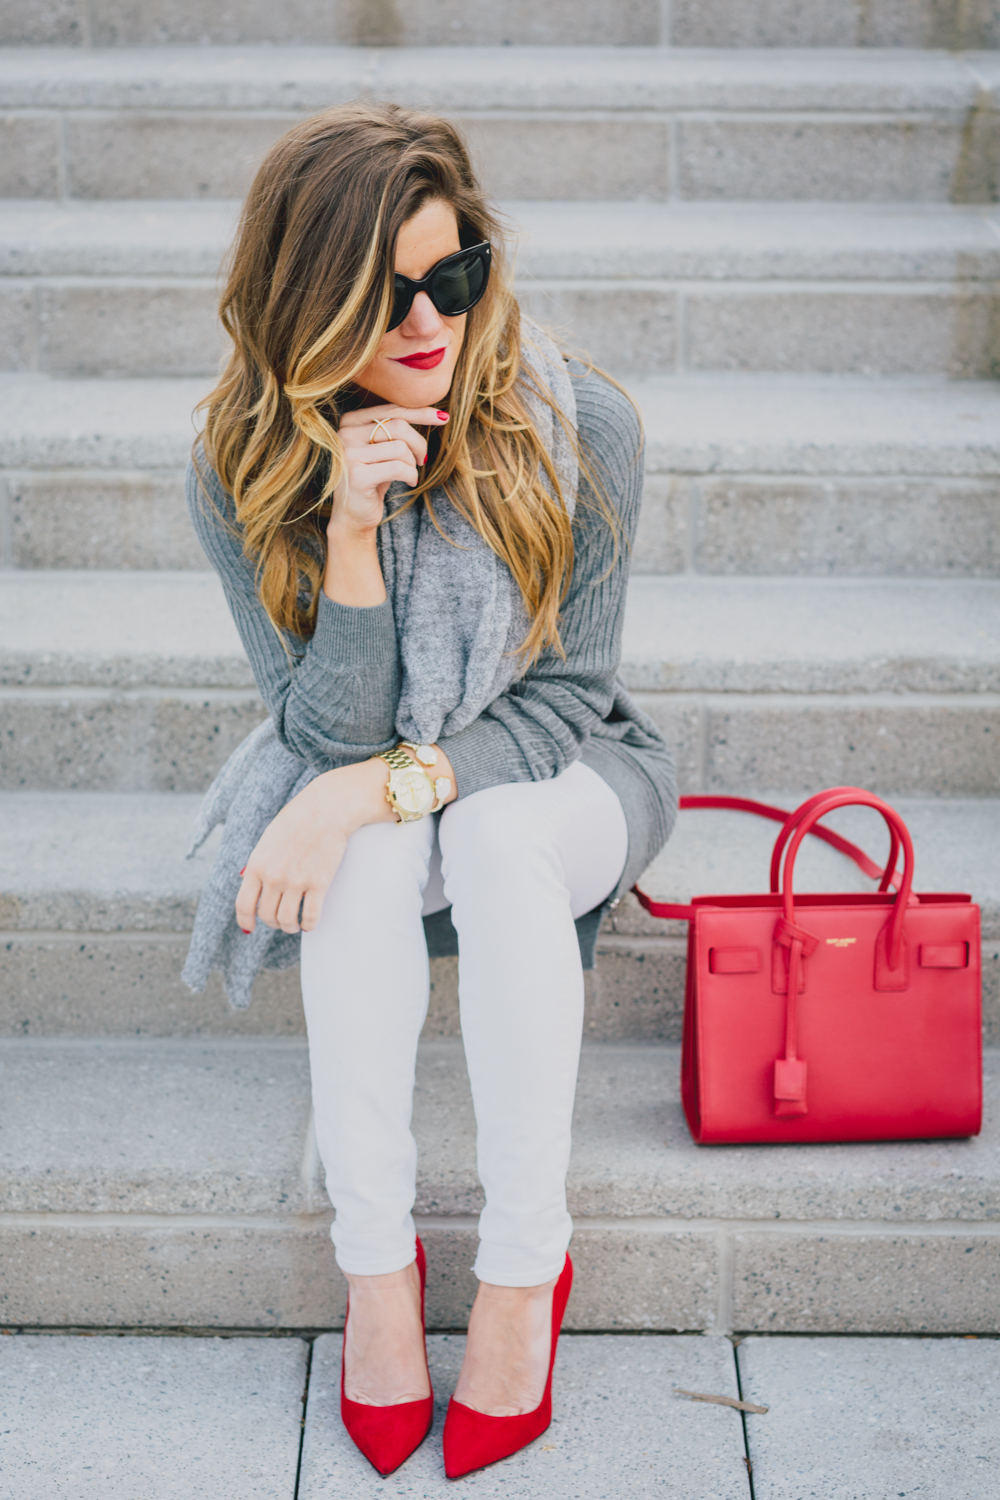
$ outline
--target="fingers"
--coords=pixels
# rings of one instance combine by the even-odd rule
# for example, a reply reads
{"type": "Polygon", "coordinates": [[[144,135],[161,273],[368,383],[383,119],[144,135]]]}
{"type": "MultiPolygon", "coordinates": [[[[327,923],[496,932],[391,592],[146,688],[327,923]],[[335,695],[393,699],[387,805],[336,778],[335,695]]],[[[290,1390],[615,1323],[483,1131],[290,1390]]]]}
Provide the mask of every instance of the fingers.
{"type": "Polygon", "coordinates": [[[366,466],[363,481],[359,483],[356,479],[352,488],[363,492],[376,490],[384,492],[384,488],[396,480],[400,480],[410,488],[414,488],[419,481],[419,474],[412,460],[407,462],[397,461],[366,466]]]}
{"type": "Polygon", "coordinates": [[[235,907],[237,921],[242,931],[248,934],[254,931],[256,924],[256,911],[262,888],[260,879],[247,869],[236,900],[235,907]]]}
{"type": "Polygon", "coordinates": [[[276,925],[285,933],[293,934],[299,932],[299,914],[304,892],[299,888],[286,889],[281,895],[276,910],[276,925]]]}
{"type": "Polygon", "coordinates": [[[325,893],[315,889],[306,891],[302,907],[301,928],[302,932],[310,932],[317,926],[322,910],[325,893]]]}
{"type": "Polygon", "coordinates": [[[383,451],[404,449],[420,465],[424,464],[427,453],[427,442],[423,435],[407,422],[400,419],[386,420],[384,427],[374,430],[374,442],[371,436],[373,429],[369,426],[352,428],[341,434],[351,461],[363,461],[380,449],[382,457],[389,456],[383,451]]]}
{"type": "Polygon", "coordinates": [[[405,408],[390,404],[378,406],[366,407],[344,414],[339,425],[341,431],[350,427],[366,427],[370,429],[373,422],[380,419],[398,419],[419,425],[442,426],[449,420],[449,414],[436,408],[405,408]]]}
{"type": "Polygon", "coordinates": [[[391,439],[407,443],[420,466],[425,462],[427,450],[427,441],[411,424],[440,427],[449,419],[447,413],[434,408],[407,409],[387,405],[380,407],[373,407],[346,414],[340,424],[340,433],[346,445],[353,450],[365,445],[375,447],[387,443],[391,439]],[[375,424],[380,421],[385,424],[381,428],[375,424]]]}
{"type": "Polygon", "coordinates": [[[258,920],[266,926],[292,934],[300,930],[311,931],[317,925],[322,908],[325,891],[316,889],[304,890],[300,887],[284,887],[279,884],[263,885],[260,878],[247,872],[241,887],[235,905],[237,922],[245,934],[253,933],[258,920]],[[302,922],[298,921],[301,906],[302,922]]]}

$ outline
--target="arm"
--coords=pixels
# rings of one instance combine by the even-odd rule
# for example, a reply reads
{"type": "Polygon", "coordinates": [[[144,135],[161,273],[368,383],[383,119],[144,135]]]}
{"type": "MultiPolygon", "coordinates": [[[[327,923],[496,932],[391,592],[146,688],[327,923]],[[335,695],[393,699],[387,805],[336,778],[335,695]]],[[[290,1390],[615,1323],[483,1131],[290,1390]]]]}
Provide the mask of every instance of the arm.
{"type": "Polygon", "coordinates": [[[576,382],[579,435],[585,456],[603,484],[606,497],[617,516],[619,527],[617,559],[612,532],[583,486],[573,524],[575,556],[573,578],[559,623],[566,659],[547,649],[524,677],[503,694],[470,726],[440,742],[453,767],[459,795],[466,796],[485,787],[511,781],[543,780],[557,775],[578,758],[590,732],[611,710],[621,652],[621,635],[632,542],[639,513],[643,474],[641,429],[635,412],[626,398],[596,373],[576,382]]]}
{"type": "Polygon", "coordinates": [[[219,577],[261,695],[286,748],[321,771],[362,760],[393,743],[400,681],[400,668],[392,608],[378,572],[381,600],[360,607],[322,591],[315,634],[308,642],[289,637],[290,660],[256,593],[254,563],[244,556],[232,500],[200,451],[189,469],[186,488],[189,513],[203,549],[219,577]]]}
{"type": "MultiPolygon", "coordinates": [[[[291,933],[313,927],[350,835],[364,824],[394,819],[384,795],[389,768],[372,754],[394,742],[399,675],[395,630],[380,568],[376,540],[388,486],[396,479],[415,486],[427,443],[410,423],[439,424],[448,418],[445,413],[383,406],[347,414],[339,426],[346,457],[345,474],[334,493],[316,632],[293,666],[256,595],[253,564],[244,556],[232,500],[206,464],[189,471],[188,501],[195,527],[224,584],[231,609],[264,696],[286,746],[318,768],[335,760],[273,819],[249,857],[236,903],[236,917],[245,933],[253,930],[257,919],[291,933]],[[370,441],[372,415],[384,418],[388,437],[375,444],[370,441]]],[[[443,755],[437,774],[454,777],[443,755]]]]}

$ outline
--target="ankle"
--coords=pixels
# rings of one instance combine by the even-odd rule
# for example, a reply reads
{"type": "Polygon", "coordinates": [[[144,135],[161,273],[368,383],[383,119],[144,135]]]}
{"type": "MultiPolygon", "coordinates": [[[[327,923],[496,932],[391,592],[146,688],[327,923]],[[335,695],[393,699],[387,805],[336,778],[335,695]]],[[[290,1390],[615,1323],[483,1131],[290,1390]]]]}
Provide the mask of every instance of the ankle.
{"type": "Polygon", "coordinates": [[[506,1286],[480,1281],[477,1294],[477,1301],[498,1306],[505,1306],[513,1310],[549,1301],[556,1284],[556,1278],[547,1282],[533,1286],[506,1286]]]}
{"type": "Polygon", "coordinates": [[[360,1275],[353,1273],[344,1273],[349,1286],[351,1298],[362,1298],[414,1287],[419,1290],[420,1280],[415,1261],[400,1270],[379,1275],[360,1275]]]}

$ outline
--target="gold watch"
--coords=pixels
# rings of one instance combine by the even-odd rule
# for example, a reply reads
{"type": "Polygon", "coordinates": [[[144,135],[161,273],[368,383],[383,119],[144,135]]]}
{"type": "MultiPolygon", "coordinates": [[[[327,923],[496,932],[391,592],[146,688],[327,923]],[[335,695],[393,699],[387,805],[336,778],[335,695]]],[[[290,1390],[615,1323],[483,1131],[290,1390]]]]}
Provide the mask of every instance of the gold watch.
{"type": "Polygon", "coordinates": [[[385,761],[390,770],[385,796],[390,807],[396,812],[399,822],[407,823],[419,820],[431,812],[437,811],[452,789],[451,778],[439,777],[433,780],[427,769],[438,761],[438,753],[434,747],[401,742],[391,749],[380,753],[379,757],[385,761]],[[412,756],[406,753],[407,749],[414,751],[412,756]]]}

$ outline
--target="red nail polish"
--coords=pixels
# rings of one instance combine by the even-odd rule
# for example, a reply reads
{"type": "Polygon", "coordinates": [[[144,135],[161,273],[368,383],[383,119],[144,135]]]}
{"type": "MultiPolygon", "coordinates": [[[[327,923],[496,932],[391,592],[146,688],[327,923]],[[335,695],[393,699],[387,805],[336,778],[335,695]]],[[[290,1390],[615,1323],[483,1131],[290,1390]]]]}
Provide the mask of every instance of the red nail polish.
{"type": "Polygon", "coordinates": [[[449,413],[445,411],[438,410],[436,414],[441,421],[447,421],[449,418],[449,413]]]}
{"type": "Polygon", "coordinates": [[[250,930],[248,929],[244,929],[240,928],[241,932],[245,935],[250,935],[250,930]]]}
{"type": "Polygon", "coordinates": [[[238,874],[242,877],[245,873],[246,867],[242,868],[238,874]]]}

